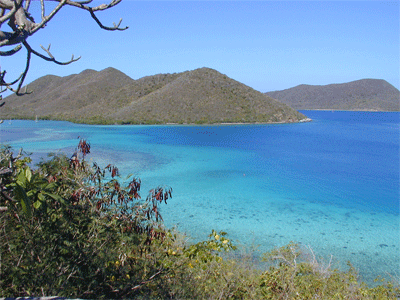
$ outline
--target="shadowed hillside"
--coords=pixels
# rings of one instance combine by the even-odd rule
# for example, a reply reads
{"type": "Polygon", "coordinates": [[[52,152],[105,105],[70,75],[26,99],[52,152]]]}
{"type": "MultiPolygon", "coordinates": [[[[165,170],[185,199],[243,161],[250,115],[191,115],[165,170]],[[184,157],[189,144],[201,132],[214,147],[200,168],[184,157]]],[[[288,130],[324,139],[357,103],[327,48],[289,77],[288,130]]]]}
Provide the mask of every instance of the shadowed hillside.
{"type": "Polygon", "coordinates": [[[276,99],[296,109],[321,109],[344,110],[360,110],[383,111],[400,111],[400,92],[393,86],[384,80],[372,79],[363,79],[341,84],[331,84],[322,86],[306,85],[301,85],[288,89],[280,91],[267,92],[266,95],[276,99]]]}
{"type": "Polygon", "coordinates": [[[5,99],[6,104],[0,111],[0,118],[41,119],[67,120],[77,122],[104,124],[154,124],[177,123],[229,123],[233,122],[254,123],[296,122],[307,118],[293,109],[271,98],[212,69],[204,68],[178,73],[149,76],[134,80],[114,68],[108,68],[99,72],[92,70],[86,70],[78,74],[62,77],[49,75],[42,77],[31,83],[27,88],[34,93],[20,97],[12,95],[5,99]]]}

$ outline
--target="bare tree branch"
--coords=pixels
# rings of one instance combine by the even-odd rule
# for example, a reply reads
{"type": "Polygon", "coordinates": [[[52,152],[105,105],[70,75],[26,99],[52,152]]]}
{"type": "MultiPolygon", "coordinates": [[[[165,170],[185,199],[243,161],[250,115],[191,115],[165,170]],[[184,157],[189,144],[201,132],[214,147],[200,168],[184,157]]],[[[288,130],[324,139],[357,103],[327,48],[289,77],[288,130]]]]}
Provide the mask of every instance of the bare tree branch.
{"type": "MultiPolygon", "coordinates": [[[[74,58],[74,55],[72,55],[72,57],[69,61],[63,62],[56,60],[52,54],[51,55],[50,48],[51,44],[50,44],[47,49],[40,45],[43,50],[47,53],[49,57],[47,57],[30,48],[30,51],[37,56],[47,61],[57,63],[55,64],[62,65],[67,65],[73,62],[78,61],[81,57],[80,55],[78,58],[74,58]]],[[[27,44],[26,41],[25,43],[27,44]]]]}
{"type": "Polygon", "coordinates": [[[2,71],[4,72],[0,72],[0,86],[10,86],[15,84],[21,79],[23,74],[21,72],[21,75],[16,79],[12,82],[7,83],[4,79],[6,72],[7,71],[2,71]]]}
{"type": "Polygon", "coordinates": [[[41,13],[42,21],[45,17],[45,9],[44,0],[40,0],[41,4],[41,13]]]}
{"type": "Polygon", "coordinates": [[[77,3],[82,4],[88,4],[92,2],[94,0],[88,0],[86,1],[76,1],[77,3]]]}
{"type": "Polygon", "coordinates": [[[99,20],[95,14],[96,11],[101,11],[106,10],[120,3],[123,0],[112,0],[107,4],[103,4],[93,7],[88,6],[93,0],[72,1],[70,0],[40,0],[40,15],[41,21],[37,24],[29,11],[31,4],[31,0],[0,0],[0,47],[14,45],[18,45],[12,49],[4,51],[0,51],[0,56],[11,56],[20,51],[23,45],[27,52],[25,69],[17,79],[11,82],[6,82],[5,77],[6,72],[0,72],[0,87],[4,87],[0,92],[1,93],[7,90],[11,90],[18,95],[22,95],[29,92],[21,92],[21,88],[29,70],[31,58],[33,54],[42,59],[60,65],[67,65],[80,59],[80,55],[77,59],[72,54],[72,58],[68,61],[63,62],[56,59],[50,51],[50,44],[47,49],[40,45],[47,55],[42,54],[32,48],[27,42],[27,38],[46,26],[59,11],[66,5],[71,6],[88,11],[92,19],[98,24],[101,29],[114,31],[117,30],[125,30],[129,27],[121,27],[122,18],[117,24],[115,23],[110,27],[105,25],[99,20]],[[47,16],[45,10],[46,2],[59,2],[56,6],[51,11],[47,16]],[[11,30],[7,31],[1,30],[1,26],[7,22],[11,30]],[[12,86],[16,84],[19,84],[15,90],[12,86]]]}
{"type": "Polygon", "coordinates": [[[2,7],[0,3],[0,7],[2,8],[2,15],[1,13],[2,17],[0,19],[0,24],[1,24],[9,19],[10,19],[11,16],[15,14],[17,7],[14,3],[14,6],[13,4],[9,12],[5,15],[4,14],[6,7],[2,7]]]}
{"type": "MultiPolygon", "coordinates": [[[[7,85],[10,90],[14,92],[18,95],[20,96],[22,95],[31,93],[32,92],[28,92],[25,88],[25,92],[21,92],[21,88],[27,74],[29,70],[31,58],[32,53],[33,54],[47,61],[57,63],[55,64],[62,65],[67,65],[80,59],[82,57],[74,58],[73,54],[72,57],[69,61],[63,62],[56,60],[50,51],[50,47],[51,45],[50,44],[46,50],[41,44],[41,48],[48,54],[48,57],[36,51],[25,41],[24,40],[23,44],[27,50],[27,54],[26,65],[25,69],[18,80],[19,82],[17,89],[15,89],[11,88],[9,84],[4,84],[2,79],[0,83],[2,85],[7,85]]],[[[15,81],[14,84],[16,83],[15,81]]]]}
{"type": "MultiPolygon", "coordinates": [[[[26,65],[25,69],[21,75],[21,80],[20,78],[18,86],[16,90],[12,89],[10,85],[8,88],[12,91],[16,93],[16,94],[20,96],[21,95],[27,94],[26,90],[25,93],[20,93],[20,90],[27,74],[29,69],[31,57],[31,51],[28,50],[27,53],[26,65]]],[[[26,45],[25,46],[26,48],[26,45]]]]}
{"type": "Polygon", "coordinates": [[[83,4],[91,3],[92,1],[93,0],[85,1],[72,1],[66,0],[66,4],[80,8],[89,11],[92,17],[101,28],[107,30],[124,30],[128,29],[128,26],[121,28],[119,27],[122,21],[122,19],[121,18],[117,26],[114,22],[114,27],[109,27],[102,24],[101,22],[94,13],[95,11],[99,11],[108,9],[120,3],[123,0],[114,0],[112,1],[108,4],[102,4],[96,7],[90,7],[83,4]]]}
{"type": "Polygon", "coordinates": [[[93,11],[93,10],[90,9],[89,11],[92,17],[102,29],[113,31],[114,30],[118,30],[122,31],[128,29],[128,27],[121,28],[119,27],[122,21],[122,17],[117,25],[114,22],[114,27],[108,27],[103,25],[96,16],[93,11]]]}
{"type": "Polygon", "coordinates": [[[26,0],[25,6],[25,10],[28,11],[29,11],[29,7],[30,7],[31,0],[26,0]]]}
{"type": "Polygon", "coordinates": [[[17,45],[14,49],[7,51],[0,51],[0,56],[9,56],[13,55],[19,51],[22,47],[21,45],[17,45]]]}
{"type": "MultiPolygon", "coordinates": [[[[67,3],[69,5],[81,8],[85,10],[91,10],[96,11],[105,10],[110,8],[120,3],[123,0],[114,0],[112,1],[108,4],[102,4],[95,7],[90,7],[83,4],[86,4],[86,1],[72,1],[68,0],[67,3]]],[[[91,1],[87,3],[91,3],[93,1],[91,1]]],[[[57,0],[55,1],[59,1],[61,0],[57,0]]]]}
{"type": "Polygon", "coordinates": [[[62,0],[53,10],[49,15],[45,17],[44,14],[44,0],[41,0],[42,7],[41,12],[42,10],[42,20],[38,25],[37,23],[31,31],[30,35],[32,35],[37,31],[45,26],[54,16],[64,5],[66,2],[66,0],[62,0]]]}

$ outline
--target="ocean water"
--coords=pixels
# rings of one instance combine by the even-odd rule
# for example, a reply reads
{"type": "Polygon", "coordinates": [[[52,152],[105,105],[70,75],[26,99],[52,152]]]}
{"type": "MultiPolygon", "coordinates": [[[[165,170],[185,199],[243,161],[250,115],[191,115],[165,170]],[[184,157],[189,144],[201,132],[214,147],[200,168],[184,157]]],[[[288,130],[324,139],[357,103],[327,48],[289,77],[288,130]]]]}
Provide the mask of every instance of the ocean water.
{"type": "Polygon", "coordinates": [[[111,162],[119,168],[123,179],[128,173],[142,178],[142,199],[147,195],[147,191],[159,185],[165,185],[173,188],[173,197],[162,208],[162,215],[167,226],[176,226],[179,231],[186,233],[195,241],[205,239],[212,229],[225,231],[236,244],[258,246],[258,251],[265,252],[293,241],[311,247],[318,257],[327,263],[333,254],[334,266],[344,268],[348,260],[359,270],[361,279],[370,283],[379,275],[389,278],[400,275],[399,156],[400,113],[358,112],[302,111],[314,121],[308,123],[269,125],[157,126],[94,126],[52,121],[5,121],[0,127],[0,141],[32,153],[33,160],[38,161],[50,152],[62,152],[72,154],[81,136],[87,139],[93,148],[88,158],[104,166],[111,162]]]}

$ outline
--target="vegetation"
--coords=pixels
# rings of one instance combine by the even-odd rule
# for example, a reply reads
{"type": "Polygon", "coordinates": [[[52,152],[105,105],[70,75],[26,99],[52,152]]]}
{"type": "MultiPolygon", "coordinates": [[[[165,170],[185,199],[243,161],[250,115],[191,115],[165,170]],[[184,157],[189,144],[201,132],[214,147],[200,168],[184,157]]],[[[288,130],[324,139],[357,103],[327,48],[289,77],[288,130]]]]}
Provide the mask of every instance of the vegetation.
{"type": "Polygon", "coordinates": [[[212,69],[206,68],[172,74],[161,74],[149,76],[134,80],[116,69],[108,68],[99,72],[92,70],[85,70],[79,74],[62,77],[47,75],[36,80],[29,85],[34,93],[20,97],[13,95],[6,98],[7,102],[0,112],[0,118],[39,119],[46,118],[94,124],[164,124],[168,123],[185,124],[240,123],[257,123],[296,122],[306,119],[304,115],[281,103],[212,69]]]}
{"type": "Polygon", "coordinates": [[[400,111],[400,91],[384,80],[372,79],[363,79],[347,83],[339,84],[332,84],[323,86],[301,85],[288,89],[280,91],[268,92],[267,95],[276,99],[296,109],[316,109],[339,110],[357,110],[361,111],[365,110],[374,111],[400,111]]]}
{"type": "Polygon", "coordinates": [[[80,140],[77,152],[70,159],[63,155],[50,155],[49,160],[41,162],[35,170],[29,167],[30,158],[20,153],[15,157],[10,147],[2,146],[0,156],[0,297],[33,296],[44,296],[55,295],[76,298],[201,299],[397,299],[400,295],[400,289],[388,281],[371,288],[357,281],[357,272],[350,266],[346,272],[331,269],[330,264],[325,265],[317,261],[312,251],[303,251],[294,243],[263,255],[267,269],[256,268],[251,254],[240,252],[227,237],[226,233],[212,231],[207,240],[194,244],[188,243],[183,236],[163,226],[160,210],[161,203],[166,204],[172,196],[172,188],[160,186],[152,190],[145,200],[140,197],[140,178],[128,177],[126,187],[120,181],[117,167],[111,165],[101,168],[96,164],[90,167],[84,157],[92,150],[86,141],[80,140]]]}

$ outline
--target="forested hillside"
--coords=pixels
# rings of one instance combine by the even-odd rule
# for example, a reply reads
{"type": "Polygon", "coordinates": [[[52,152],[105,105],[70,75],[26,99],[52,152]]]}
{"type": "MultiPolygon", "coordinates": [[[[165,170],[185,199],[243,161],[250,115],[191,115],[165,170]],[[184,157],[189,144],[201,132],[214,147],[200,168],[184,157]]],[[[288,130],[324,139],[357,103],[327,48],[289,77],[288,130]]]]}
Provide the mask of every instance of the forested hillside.
{"type": "Polygon", "coordinates": [[[298,122],[306,117],[293,109],[263,94],[212,69],[204,68],[178,73],[149,76],[134,80],[114,68],[108,68],[102,71],[86,70],[78,74],[65,77],[59,77],[50,75],[42,77],[29,84],[28,89],[33,93],[19,97],[13,94],[5,99],[6,103],[0,113],[0,118],[39,119],[67,120],[75,122],[102,124],[147,124],[186,123],[195,124],[235,122],[256,123],[298,122]]]}

